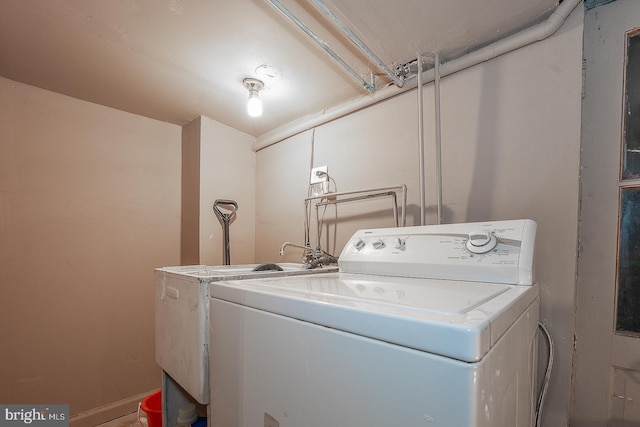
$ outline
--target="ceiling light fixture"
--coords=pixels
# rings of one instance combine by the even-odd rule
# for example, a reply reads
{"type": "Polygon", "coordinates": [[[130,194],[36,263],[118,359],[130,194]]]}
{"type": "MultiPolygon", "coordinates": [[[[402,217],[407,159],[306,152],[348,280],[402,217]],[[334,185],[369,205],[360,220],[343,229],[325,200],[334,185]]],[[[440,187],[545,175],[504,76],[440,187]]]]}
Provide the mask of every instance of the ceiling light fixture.
{"type": "Polygon", "coordinates": [[[259,96],[259,91],[264,88],[264,83],[258,79],[250,78],[245,78],[243,81],[244,85],[249,91],[249,97],[247,105],[247,112],[250,117],[258,117],[262,115],[262,102],[259,96]]]}

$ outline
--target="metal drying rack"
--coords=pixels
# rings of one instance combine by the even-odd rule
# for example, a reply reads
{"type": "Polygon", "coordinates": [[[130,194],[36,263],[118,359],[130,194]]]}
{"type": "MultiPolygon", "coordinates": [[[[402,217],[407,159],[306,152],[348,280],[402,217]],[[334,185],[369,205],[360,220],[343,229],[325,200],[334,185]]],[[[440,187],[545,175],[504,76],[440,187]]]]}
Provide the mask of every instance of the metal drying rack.
{"type": "Polygon", "coordinates": [[[359,190],[341,192],[327,193],[320,195],[309,197],[305,199],[305,205],[314,200],[322,200],[316,204],[316,217],[317,217],[319,207],[328,205],[380,197],[391,197],[395,223],[397,227],[406,226],[407,187],[403,184],[398,186],[359,190]],[[401,217],[399,220],[398,209],[398,193],[401,193],[401,217]]]}

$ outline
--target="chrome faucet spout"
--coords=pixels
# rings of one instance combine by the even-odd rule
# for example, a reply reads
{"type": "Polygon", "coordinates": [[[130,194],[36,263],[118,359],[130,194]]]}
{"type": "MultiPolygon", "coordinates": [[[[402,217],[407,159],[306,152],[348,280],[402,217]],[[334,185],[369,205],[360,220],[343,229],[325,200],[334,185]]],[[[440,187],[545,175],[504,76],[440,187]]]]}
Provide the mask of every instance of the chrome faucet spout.
{"type": "Polygon", "coordinates": [[[306,250],[314,250],[308,246],[305,246],[296,244],[289,242],[285,242],[281,247],[279,252],[280,256],[284,256],[284,251],[287,246],[291,246],[306,250]]]}

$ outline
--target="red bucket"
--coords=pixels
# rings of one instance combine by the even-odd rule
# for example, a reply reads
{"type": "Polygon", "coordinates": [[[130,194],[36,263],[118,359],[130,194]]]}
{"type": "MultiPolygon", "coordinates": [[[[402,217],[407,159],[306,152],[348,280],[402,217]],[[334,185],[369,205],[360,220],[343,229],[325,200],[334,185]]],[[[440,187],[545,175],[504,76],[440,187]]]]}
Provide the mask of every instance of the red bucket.
{"type": "Polygon", "coordinates": [[[162,410],[161,389],[147,396],[142,402],[141,405],[141,409],[147,414],[148,426],[151,427],[162,427],[162,410]]]}

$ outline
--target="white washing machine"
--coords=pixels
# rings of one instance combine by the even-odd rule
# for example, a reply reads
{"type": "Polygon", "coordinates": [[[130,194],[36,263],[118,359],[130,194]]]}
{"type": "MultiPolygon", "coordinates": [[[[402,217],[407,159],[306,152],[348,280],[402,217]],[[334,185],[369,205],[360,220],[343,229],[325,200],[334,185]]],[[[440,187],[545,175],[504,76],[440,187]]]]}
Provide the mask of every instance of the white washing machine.
{"type": "Polygon", "coordinates": [[[535,408],[538,308],[538,290],[531,279],[536,225],[531,219],[494,222],[361,230],[352,237],[339,257],[339,272],[305,276],[214,282],[210,284],[211,366],[211,401],[209,427],[337,427],[436,427],[530,427],[533,423],[535,408]]]}
{"type": "Polygon", "coordinates": [[[191,399],[206,406],[209,402],[209,283],[225,279],[241,280],[250,277],[259,278],[304,274],[314,274],[337,270],[336,265],[312,269],[305,268],[304,264],[290,263],[280,264],[258,264],[213,266],[199,265],[156,268],[155,273],[155,316],[156,360],[163,371],[163,411],[168,420],[169,425],[174,425],[170,420],[175,420],[180,405],[191,399]],[[167,390],[167,384],[172,385],[182,390],[167,390]],[[183,389],[188,396],[181,396],[183,389]]]}

